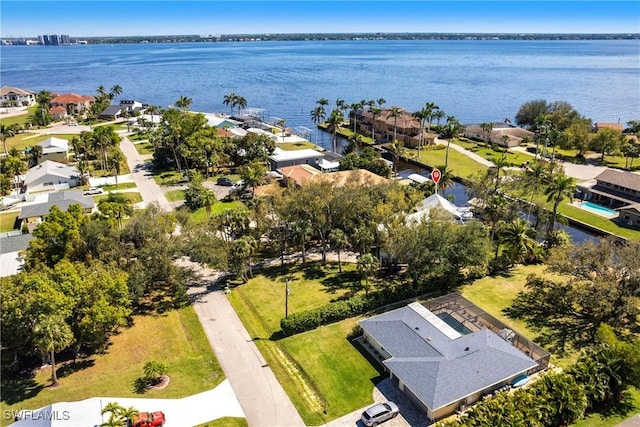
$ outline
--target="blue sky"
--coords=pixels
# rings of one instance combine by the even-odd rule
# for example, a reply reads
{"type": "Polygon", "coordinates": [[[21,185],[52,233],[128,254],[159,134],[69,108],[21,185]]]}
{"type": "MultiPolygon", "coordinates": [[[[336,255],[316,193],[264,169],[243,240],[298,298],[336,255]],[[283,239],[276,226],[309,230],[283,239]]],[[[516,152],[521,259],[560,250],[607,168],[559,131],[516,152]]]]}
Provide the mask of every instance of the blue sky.
{"type": "Polygon", "coordinates": [[[75,37],[87,36],[132,35],[274,33],[326,32],[491,32],[514,33],[640,33],[640,2],[636,1],[510,1],[321,1],[129,1],[61,1],[1,0],[0,5],[1,36],[35,36],[39,34],[68,34],[75,37]]]}

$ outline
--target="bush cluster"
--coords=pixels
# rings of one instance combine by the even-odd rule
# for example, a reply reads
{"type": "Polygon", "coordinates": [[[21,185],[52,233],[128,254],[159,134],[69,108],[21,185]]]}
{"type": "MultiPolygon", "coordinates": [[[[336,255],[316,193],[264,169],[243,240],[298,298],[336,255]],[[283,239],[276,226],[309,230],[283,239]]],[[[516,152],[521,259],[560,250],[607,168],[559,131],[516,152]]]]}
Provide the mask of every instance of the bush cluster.
{"type": "Polygon", "coordinates": [[[348,299],[327,304],[314,309],[296,313],[286,318],[281,319],[280,325],[285,335],[291,335],[311,330],[323,325],[325,325],[351,317],[359,315],[378,307],[407,299],[424,293],[427,289],[418,286],[404,285],[402,286],[388,287],[375,292],[371,292],[367,295],[357,295],[348,299]]]}

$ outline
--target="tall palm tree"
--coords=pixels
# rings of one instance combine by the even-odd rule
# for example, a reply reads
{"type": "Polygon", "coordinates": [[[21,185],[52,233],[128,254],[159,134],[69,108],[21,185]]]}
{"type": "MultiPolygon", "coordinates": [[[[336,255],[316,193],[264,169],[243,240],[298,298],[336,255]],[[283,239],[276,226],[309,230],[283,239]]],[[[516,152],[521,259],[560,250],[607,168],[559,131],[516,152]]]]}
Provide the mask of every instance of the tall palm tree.
{"type": "Polygon", "coordinates": [[[560,203],[566,198],[571,199],[575,191],[575,179],[567,176],[563,172],[555,175],[546,189],[544,193],[547,197],[547,202],[553,202],[553,206],[552,217],[548,227],[548,234],[552,233],[554,229],[557,216],[557,211],[560,203]]]}
{"type": "Polygon", "coordinates": [[[494,124],[490,122],[484,122],[486,123],[481,123],[480,126],[483,131],[484,139],[485,144],[489,144],[490,139],[492,130],[493,130],[494,124]]]}
{"type": "Polygon", "coordinates": [[[375,143],[375,124],[376,118],[382,114],[382,109],[379,107],[371,107],[370,112],[371,110],[372,118],[372,141],[374,145],[375,143]]]}
{"type": "Polygon", "coordinates": [[[36,101],[41,108],[49,108],[52,97],[50,92],[46,90],[40,90],[36,95],[36,101]]]}
{"type": "Polygon", "coordinates": [[[324,108],[325,107],[329,104],[329,100],[323,97],[316,101],[316,102],[319,106],[324,108]]]}
{"type": "Polygon", "coordinates": [[[527,212],[527,220],[529,220],[534,204],[533,200],[539,192],[541,186],[547,179],[549,175],[549,171],[542,162],[536,161],[528,167],[525,175],[524,176],[524,183],[525,187],[529,188],[531,192],[530,194],[527,212]]]}
{"type": "Polygon", "coordinates": [[[344,116],[340,110],[337,109],[332,111],[329,117],[326,121],[328,125],[328,129],[332,136],[332,149],[335,154],[337,151],[337,135],[344,120],[344,116]]]}
{"type": "Polygon", "coordinates": [[[184,111],[188,111],[193,102],[193,99],[186,96],[180,96],[178,100],[175,102],[175,106],[179,108],[184,111]]]}
{"type": "Polygon", "coordinates": [[[437,125],[439,128],[440,124],[440,121],[446,117],[446,113],[442,110],[438,109],[438,110],[434,112],[433,116],[437,121],[437,125]]]}
{"type": "Polygon", "coordinates": [[[232,92],[230,92],[224,96],[223,104],[225,105],[229,105],[231,115],[233,115],[233,109],[235,105],[236,94],[232,92]]]}
{"type": "Polygon", "coordinates": [[[431,133],[431,126],[435,111],[439,109],[439,107],[433,102],[427,102],[425,105],[425,109],[427,112],[428,128],[428,132],[431,133]]]}
{"type": "Polygon", "coordinates": [[[502,156],[501,157],[494,160],[494,168],[496,172],[495,179],[494,189],[494,193],[497,193],[500,183],[500,174],[501,170],[508,166],[509,163],[506,158],[506,154],[503,150],[502,156]]]}
{"type": "Polygon", "coordinates": [[[372,277],[378,268],[378,261],[371,253],[366,253],[359,256],[357,262],[357,270],[365,280],[365,293],[368,297],[369,283],[369,278],[372,277]]]}
{"type": "Polygon", "coordinates": [[[66,348],[73,342],[73,334],[69,326],[62,315],[54,314],[53,315],[45,316],[39,319],[34,326],[35,342],[38,349],[44,353],[49,353],[52,370],[51,376],[52,384],[54,386],[58,385],[58,380],[56,371],[55,352],[66,348]]]}
{"type": "Polygon", "coordinates": [[[402,108],[396,106],[392,106],[388,115],[394,118],[394,142],[397,138],[397,118],[401,116],[404,111],[402,108]]]}
{"type": "Polygon", "coordinates": [[[121,172],[121,166],[122,156],[121,151],[116,151],[113,155],[111,159],[112,169],[114,174],[116,186],[117,189],[118,187],[118,177],[121,172]]]}
{"type": "Polygon", "coordinates": [[[390,145],[389,147],[391,152],[393,156],[393,169],[394,175],[397,175],[398,169],[399,158],[402,153],[403,144],[402,141],[394,140],[390,145]]]}
{"type": "MultiPolygon", "coordinates": [[[[453,138],[457,138],[462,128],[460,122],[453,116],[447,116],[447,123],[445,127],[444,133],[447,139],[447,144],[445,158],[445,167],[448,166],[448,161],[450,144],[453,138]]],[[[439,112],[444,113],[441,109],[439,112]]]]}
{"type": "Polygon", "coordinates": [[[119,84],[115,84],[110,90],[109,96],[112,100],[113,99],[121,94],[122,94],[123,90],[121,86],[119,84]]]}
{"type": "Polygon", "coordinates": [[[6,142],[8,138],[15,136],[15,133],[13,129],[9,126],[4,124],[0,124],[0,137],[2,141],[5,154],[5,156],[8,156],[8,151],[6,142]]]}
{"type": "Polygon", "coordinates": [[[386,102],[387,101],[383,98],[380,98],[376,101],[379,107],[382,108],[382,107],[386,102]]]}
{"type": "Polygon", "coordinates": [[[348,108],[348,104],[343,100],[345,99],[338,98],[336,101],[336,109],[341,111],[343,114],[344,116],[344,111],[348,108]]]}
{"type": "Polygon", "coordinates": [[[363,103],[361,102],[358,102],[351,104],[350,107],[352,111],[354,121],[353,122],[353,132],[356,133],[357,131],[357,118],[358,110],[363,108],[363,103]]]}
{"type": "Polygon", "coordinates": [[[238,108],[238,111],[240,115],[243,111],[244,111],[248,104],[247,105],[247,100],[242,96],[236,96],[235,103],[235,104],[238,108]]]}
{"type": "MultiPolygon", "coordinates": [[[[324,121],[326,114],[324,107],[321,105],[317,105],[310,113],[310,117],[316,126],[324,121]]],[[[316,130],[316,145],[317,143],[317,137],[318,133],[316,130]]]]}
{"type": "Polygon", "coordinates": [[[425,121],[427,117],[427,110],[423,108],[423,109],[417,111],[412,114],[413,117],[418,119],[420,124],[420,129],[418,145],[417,153],[418,159],[420,158],[420,154],[421,146],[423,145],[424,137],[424,131],[425,121]]]}
{"type": "Polygon", "coordinates": [[[305,264],[306,262],[306,244],[308,237],[312,234],[313,228],[311,222],[305,219],[299,219],[294,223],[293,230],[294,234],[301,245],[301,249],[302,263],[305,264]]]}
{"type": "Polygon", "coordinates": [[[342,273],[341,259],[340,255],[342,250],[348,247],[349,243],[349,239],[345,232],[339,229],[335,229],[330,232],[329,236],[329,240],[331,245],[337,252],[339,268],[339,272],[342,273]]]}
{"type": "Polygon", "coordinates": [[[439,169],[441,173],[440,179],[438,183],[438,189],[441,190],[443,196],[444,196],[446,189],[454,185],[453,174],[451,170],[449,170],[447,165],[440,165],[436,167],[439,169]]]}

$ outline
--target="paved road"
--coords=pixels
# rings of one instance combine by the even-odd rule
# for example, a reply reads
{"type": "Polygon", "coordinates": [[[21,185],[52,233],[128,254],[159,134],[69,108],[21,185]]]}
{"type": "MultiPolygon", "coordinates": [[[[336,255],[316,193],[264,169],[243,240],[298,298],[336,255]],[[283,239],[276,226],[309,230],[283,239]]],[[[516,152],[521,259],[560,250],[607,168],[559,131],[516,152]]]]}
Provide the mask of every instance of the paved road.
{"type": "Polygon", "coordinates": [[[231,305],[226,294],[213,283],[221,274],[210,269],[182,260],[200,275],[202,286],[190,288],[190,293],[194,299],[194,308],[199,317],[211,345],[244,411],[249,426],[281,427],[305,425],[294,406],[263,357],[231,305]]]}
{"type": "Polygon", "coordinates": [[[157,184],[151,175],[149,169],[149,163],[145,163],[145,158],[137,152],[132,141],[125,136],[122,136],[122,140],[120,144],[120,148],[127,159],[127,163],[131,172],[133,178],[144,202],[147,205],[153,202],[157,202],[160,207],[166,211],[174,211],[174,204],[168,202],[161,187],[157,184]]]}

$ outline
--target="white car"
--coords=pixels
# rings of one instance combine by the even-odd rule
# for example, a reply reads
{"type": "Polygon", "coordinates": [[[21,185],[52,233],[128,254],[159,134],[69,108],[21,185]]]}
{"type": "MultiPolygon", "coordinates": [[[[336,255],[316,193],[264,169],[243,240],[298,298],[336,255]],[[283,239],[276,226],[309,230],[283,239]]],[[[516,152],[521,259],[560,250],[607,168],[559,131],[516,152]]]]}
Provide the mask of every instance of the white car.
{"type": "Polygon", "coordinates": [[[85,190],[83,194],[86,195],[91,195],[102,194],[103,192],[103,190],[99,188],[94,187],[88,188],[90,189],[85,190]]]}

